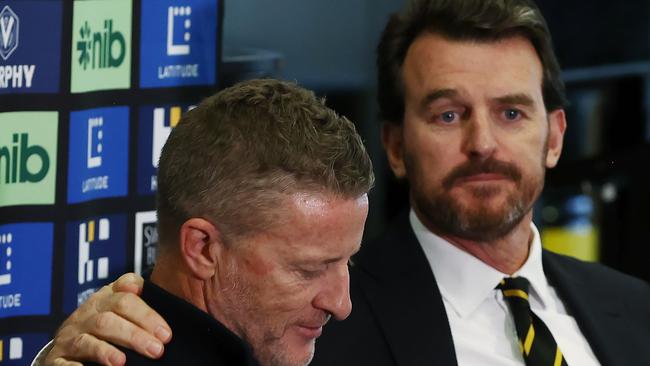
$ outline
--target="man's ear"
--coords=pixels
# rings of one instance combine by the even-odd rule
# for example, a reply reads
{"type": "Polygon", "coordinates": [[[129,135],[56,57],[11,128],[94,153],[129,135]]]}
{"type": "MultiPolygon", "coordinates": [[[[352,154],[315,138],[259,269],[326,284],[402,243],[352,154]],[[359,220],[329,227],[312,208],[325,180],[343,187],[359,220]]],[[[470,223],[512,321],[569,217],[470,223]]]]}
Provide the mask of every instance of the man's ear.
{"type": "Polygon", "coordinates": [[[406,174],[403,152],[403,129],[402,125],[394,124],[396,123],[385,122],[382,127],[381,134],[382,143],[386,152],[389,164],[393,172],[397,178],[404,178],[406,174]]]}
{"type": "Polygon", "coordinates": [[[224,244],[219,231],[213,224],[206,220],[201,218],[191,218],[183,223],[180,229],[180,250],[184,261],[192,274],[197,278],[202,280],[206,280],[212,277],[217,269],[219,258],[224,244]]]}
{"type": "Polygon", "coordinates": [[[563,139],[567,124],[565,112],[563,109],[559,109],[552,111],[549,115],[549,122],[548,149],[545,164],[547,168],[552,168],[556,166],[561,154],[563,143],[563,139]]]}

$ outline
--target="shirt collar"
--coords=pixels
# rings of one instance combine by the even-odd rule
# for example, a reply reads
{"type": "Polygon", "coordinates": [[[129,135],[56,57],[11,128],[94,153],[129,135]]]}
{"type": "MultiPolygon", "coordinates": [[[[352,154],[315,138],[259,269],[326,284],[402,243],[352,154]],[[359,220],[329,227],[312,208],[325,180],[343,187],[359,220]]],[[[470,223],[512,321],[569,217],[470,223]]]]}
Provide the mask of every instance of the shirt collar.
{"type": "MultiPolygon", "coordinates": [[[[410,222],[417,239],[422,247],[436,279],[440,292],[443,297],[461,317],[469,316],[486,298],[493,296],[495,288],[501,279],[508,276],[483,262],[428,230],[419,219],[412,208],[410,214],[410,222]]],[[[530,296],[539,302],[542,308],[546,307],[550,295],[547,280],[543,271],[541,241],[537,228],[531,223],[533,237],[528,257],[524,264],[513,276],[524,276],[531,282],[530,296]]]]}

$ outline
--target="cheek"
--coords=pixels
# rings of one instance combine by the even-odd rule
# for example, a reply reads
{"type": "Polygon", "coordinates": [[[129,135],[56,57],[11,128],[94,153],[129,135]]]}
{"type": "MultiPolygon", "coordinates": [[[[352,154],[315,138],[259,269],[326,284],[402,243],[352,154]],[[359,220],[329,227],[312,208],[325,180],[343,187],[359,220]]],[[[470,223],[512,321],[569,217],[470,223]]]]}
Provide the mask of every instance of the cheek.
{"type": "Polygon", "coordinates": [[[244,265],[247,271],[251,273],[254,277],[264,277],[270,274],[274,270],[275,266],[268,261],[264,260],[261,256],[255,255],[248,255],[244,260],[244,265]]]}
{"type": "Polygon", "coordinates": [[[254,300],[261,311],[278,318],[283,317],[283,318],[290,317],[292,313],[310,306],[313,293],[314,287],[304,282],[295,280],[292,275],[284,272],[280,269],[276,267],[262,275],[257,272],[249,272],[247,282],[255,296],[254,300]]]}

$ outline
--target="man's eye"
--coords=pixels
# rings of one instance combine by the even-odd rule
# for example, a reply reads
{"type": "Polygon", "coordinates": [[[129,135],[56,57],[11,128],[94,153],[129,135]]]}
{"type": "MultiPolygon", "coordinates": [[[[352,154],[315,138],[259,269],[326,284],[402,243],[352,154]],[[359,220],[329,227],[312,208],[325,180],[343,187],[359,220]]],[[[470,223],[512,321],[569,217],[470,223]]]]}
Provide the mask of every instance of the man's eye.
{"type": "Polygon", "coordinates": [[[521,113],[519,110],[515,109],[508,109],[504,111],[504,118],[505,116],[506,120],[512,120],[510,121],[518,120],[520,117],[521,119],[521,113]]]}
{"type": "Polygon", "coordinates": [[[448,111],[439,115],[439,118],[442,122],[447,123],[453,123],[457,118],[457,114],[456,112],[448,111]]]}
{"type": "Polygon", "coordinates": [[[308,279],[313,279],[318,277],[321,273],[321,271],[319,270],[308,270],[304,269],[300,271],[302,275],[303,278],[308,279]]]}

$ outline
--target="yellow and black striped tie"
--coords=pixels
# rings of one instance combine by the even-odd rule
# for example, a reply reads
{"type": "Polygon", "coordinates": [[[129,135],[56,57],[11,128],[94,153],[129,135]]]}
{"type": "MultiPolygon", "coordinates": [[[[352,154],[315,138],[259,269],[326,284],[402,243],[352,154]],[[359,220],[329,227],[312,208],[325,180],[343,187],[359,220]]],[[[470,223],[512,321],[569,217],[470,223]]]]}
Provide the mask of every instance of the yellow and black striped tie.
{"type": "Polygon", "coordinates": [[[528,298],[528,294],[530,283],[525,277],[509,277],[503,279],[497,288],[501,290],[508,304],[514,319],[520,347],[526,366],[568,366],[551,333],[542,320],[531,311],[528,298]]]}

